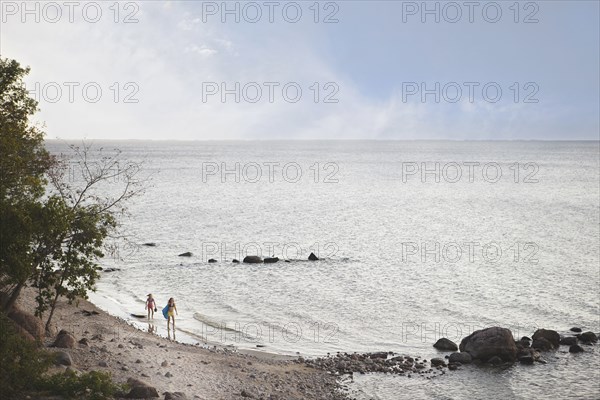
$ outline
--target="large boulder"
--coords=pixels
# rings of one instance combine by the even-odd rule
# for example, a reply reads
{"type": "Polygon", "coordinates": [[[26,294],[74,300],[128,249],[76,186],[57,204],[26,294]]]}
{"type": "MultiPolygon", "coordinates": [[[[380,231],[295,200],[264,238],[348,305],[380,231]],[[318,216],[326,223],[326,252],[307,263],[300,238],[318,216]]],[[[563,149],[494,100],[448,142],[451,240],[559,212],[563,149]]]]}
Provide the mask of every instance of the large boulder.
{"type": "Polygon", "coordinates": [[[505,361],[515,362],[517,354],[517,348],[511,332],[509,329],[498,327],[491,327],[481,330],[475,331],[470,335],[462,339],[459,347],[461,352],[468,352],[472,358],[486,361],[496,356],[505,361]]]}
{"type": "Polygon", "coordinates": [[[243,260],[244,263],[261,263],[264,261],[258,256],[246,256],[243,260]]]}
{"type": "Polygon", "coordinates": [[[458,350],[458,346],[452,341],[446,338],[441,338],[432,346],[435,348],[442,351],[456,351],[458,350]]]}
{"type": "Polygon", "coordinates": [[[158,398],[159,396],[157,389],[137,379],[129,378],[127,382],[131,389],[125,398],[137,399],[158,398]]]}
{"type": "Polygon", "coordinates": [[[64,330],[61,330],[58,334],[55,340],[53,345],[54,347],[63,348],[74,348],[76,343],[76,341],[75,337],[71,335],[71,334],[64,330]]]}
{"type": "Polygon", "coordinates": [[[33,315],[22,310],[16,307],[12,307],[14,308],[8,313],[8,317],[15,322],[16,325],[21,328],[28,333],[35,339],[39,340],[43,339],[44,335],[44,329],[42,321],[38,318],[33,315]]]}
{"type": "MultiPolygon", "coordinates": [[[[543,338],[547,340],[548,340],[555,349],[559,347],[560,341],[560,337],[559,333],[553,330],[539,329],[533,334],[532,338],[534,343],[535,343],[536,339],[540,339],[543,338]]],[[[531,346],[535,347],[534,345],[531,346]]]]}

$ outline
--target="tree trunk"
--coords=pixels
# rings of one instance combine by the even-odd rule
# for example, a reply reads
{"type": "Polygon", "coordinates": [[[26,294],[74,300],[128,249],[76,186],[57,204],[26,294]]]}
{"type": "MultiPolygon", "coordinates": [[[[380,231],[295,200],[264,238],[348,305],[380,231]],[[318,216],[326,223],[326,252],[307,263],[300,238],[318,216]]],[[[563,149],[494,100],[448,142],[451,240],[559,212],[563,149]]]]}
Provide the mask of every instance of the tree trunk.
{"type": "Polygon", "coordinates": [[[17,284],[17,285],[9,296],[6,302],[2,307],[3,311],[7,312],[11,310],[16,302],[20,294],[22,289],[25,285],[25,282],[21,282],[17,284]]]}
{"type": "MultiPolygon", "coordinates": [[[[46,332],[49,332],[50,324],[54,313],[58,298],[59,298],[60,294],[60,288],[62,288],[65,278],[67,272],[68,266],[62,271],[61,276],[60,282],[59,284],[55,286],[55,296],[52,302],[52,306],[51,307],[49,316],[47,321],[45,327],[46,332]]],[[[69,244],[69,253],[71,248],[69,244]]]]}
{"type": "MultiPolygon", "coordinates": [[[[50,311],[45,327],[46,332],[49,332],[50,325],[55,309],[59,295],[59,291],[57,287],[56,289],[56,293],[50,309],[50,311]]],[[[64,278],[64,276],[61,280],[60,286],[62,286],[62,285],[64,278]]]]}

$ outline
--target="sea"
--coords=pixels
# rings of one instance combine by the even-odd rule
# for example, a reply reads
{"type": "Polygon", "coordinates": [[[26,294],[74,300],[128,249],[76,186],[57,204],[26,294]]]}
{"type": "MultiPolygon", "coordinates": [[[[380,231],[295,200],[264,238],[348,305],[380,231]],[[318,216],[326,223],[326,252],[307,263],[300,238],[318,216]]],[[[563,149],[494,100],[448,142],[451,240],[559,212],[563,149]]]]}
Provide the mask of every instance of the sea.
{"type": "MultiPolygon", "coordinates": [[[[75,142],[48,139],[47,148],[54,154],[68,154],[68,179],[76,186],[83,178],[78,159],[73,157],[69,145],[88,146],[92,170],[118,149],[120,153],[112,168],[117,172],[133,171],[145,189],[127,202],[127,213],[120,216],[121,232],[108,240],[110,247],[98,264],[105,270],[90,298],[96,305],[140,328],[172,337],[160,310],[172,296],[177,306],[175,340],[207,346],[225,346],[289,356],[315,357],[342,352],[386,351],[427,358],[445,356],[431,346],[442,336],[457,342],[474,331],[491,326],[509,327],[517,339],[543,327],[565,333],[573,326],[600,333],[600,142],[594,141],[97,141],[75,142]],[[159,307],[152,320],[143,319],[146,296],[152,293],[159,307]],[[248,255],[280,259],[274,263],[250,264],[241,262],[248,255]],[[313,252],[317,261],[307,260],[313,252]]],[[[544,354],[545,364],[496,367],[469,366],[429,379],[419,376],[357,375],[347,383],[351,396],[360,399],[600,399],[600,352],[598,346],[585,346],[585,353],[571,354],[563,345],[559,350],[544,354]]],[[[127,180],[118,175],[101,184],[95,192],[100,196],[118,196],[127,180]]]]}

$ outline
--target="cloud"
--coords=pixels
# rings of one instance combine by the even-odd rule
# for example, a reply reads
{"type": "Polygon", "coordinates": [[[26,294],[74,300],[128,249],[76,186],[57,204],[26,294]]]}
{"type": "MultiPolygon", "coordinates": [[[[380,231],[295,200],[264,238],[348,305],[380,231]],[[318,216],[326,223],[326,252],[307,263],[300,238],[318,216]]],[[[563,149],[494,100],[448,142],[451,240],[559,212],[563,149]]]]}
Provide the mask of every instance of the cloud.
{"type": "Polygon", "coordinates": [[[190,45],[185,47],[185,52],[189,52],[196,53],[204,57],[209,57],[218,53],[218,51],[214,49],[209,48],[205,45],[198,46],[194,44],[190,45]]]}
{"type": "MultiPolygon", "coordinates": [[[[421,102],[419,95],[406,102],[401,82],[415,79],[414,71],[429,71],[418,77],[435,81],[441,78],[430,73],[440,71],[451,80],[460,75],[463,69],[445,67],[443,61],[431,68],[437,50],[429,44],[435,37],[415,37],[400,47],[393,37],[387,41],[382,36],[363,43],[354,31],[374,28],[367,22],[353,26],[285,23],[222,23],[217,19],[204,24],[194,2],[140,2],[135,17],[139,23],[114,23],[108,2],[103,10],[105,18],[96,24],[78,18],[74,23],[24,23],[14,18],[2,26],[1,53],[33,68],[27,85],[56,83],[63,89],[63,98],[54,104],[42,98],[40,118],[47,122],[49,136],[66,138],[203,139],[469,139],[547,138],[560,137],[570,124],[584,137],[597,137],[599,111],[593,111],[595,98],[580,106],[567,107],[559,101],[560,90],[540,92],[547,96],[538,105],[510,102],[510,81],[502,82],[506,95],[502,102],[468,101],[464,98],[456,103],[431,101],[421,102]],[[97,84],[103,91],[98,102],[87,101],[85,90],[86,84],[97,84]],[[428,57],[420,62],[410,49],[422,51],[425,44],[429,46],[428,57]],[[68,82],[77,82],[73,103],[67,100],[68,82]],[[303,95],[297,101],[293,98],[298,87],[303,95]],[[207,96],[206,88],[215,89],[219,92],[207,96]],[[361,69],[367,55],[372,59],[361,69]],[[257,87],[262,93],[255,103],[257,87]]],[[[463,54],[449,50],[442,54],[458,54],[451,64],[458,64],[463,54]]],[[[597,79],[588,83],[593,87],[598,85],[597,79]]],[[[486,70],[479,69],[484,80],[486,70]]]]}

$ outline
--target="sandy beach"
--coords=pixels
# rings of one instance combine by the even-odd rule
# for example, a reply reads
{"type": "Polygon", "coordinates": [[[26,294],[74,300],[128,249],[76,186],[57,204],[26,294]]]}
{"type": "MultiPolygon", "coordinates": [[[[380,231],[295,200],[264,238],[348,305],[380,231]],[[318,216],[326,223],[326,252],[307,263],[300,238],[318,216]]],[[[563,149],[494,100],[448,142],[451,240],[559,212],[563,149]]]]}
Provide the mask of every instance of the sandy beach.
{"type": "MultiPolygon", "coordinates": [[[[46,337],[45,344],[51,351],[64,351],[70,354],[73,363],[70,367],[58,366],[53,370],[69,368],[84,372],[95,370],[109,372],[117,383],[125,382],[130,378],[138,379],[157,389],[161,399],[168,393],[180,392],[190,399],[203,399],[207,400],[251,398],[264,399],[340,399],[345,398],[335,377],[324,371],[308,367],[294,360],[283,360],[275,355],[263,354],[245,354],[226,348],[205,348],[176,342],[138,329],[115,317],[108,314],[86,300],[80,300],[78,304],[69,305],[62,299],[57,307],[53,321],[52,335],[46,337]],[[73,348],[65,349],[51,348],[55,335],[61,330],[66,330],[74,336],[77,342],[73,348]]],[[[35,295],[33,289],[27,289],[22,294],[18,305],[23,309],[33,313],[35,295]]]]}

